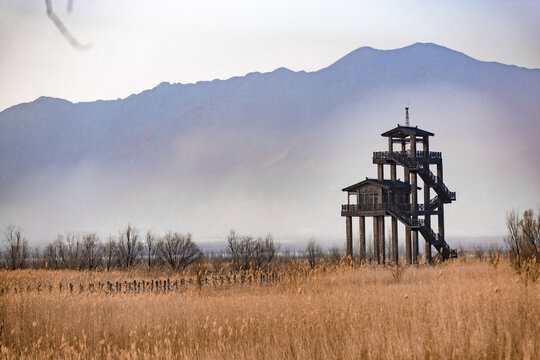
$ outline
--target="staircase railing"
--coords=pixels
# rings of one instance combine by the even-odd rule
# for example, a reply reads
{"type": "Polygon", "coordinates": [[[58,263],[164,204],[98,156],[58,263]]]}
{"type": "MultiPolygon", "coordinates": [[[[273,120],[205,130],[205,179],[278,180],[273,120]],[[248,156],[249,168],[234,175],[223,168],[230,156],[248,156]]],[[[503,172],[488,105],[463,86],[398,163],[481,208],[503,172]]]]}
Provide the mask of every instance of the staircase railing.
{"type": "MultiPolygon", "coordinates": [[[[424,219],[414,219],[404,211],[410,210],[410,204],[376,203],[378,204],[348,204],[342,205],[342,212],[352,212],[360,210],[384,210],[388,212],[393,216],[397,218],[411,228],[415,228],[420,231],[426,240],[438,250],[445,259],[454,255],[453,251],[443,239],[440,239],[438,234],[434,232],[431,226],[427,226],[424,219]]],[[[438,197],[435,197],[430,203],[434,201],[438,197]]]]}
{"type": "MultiPolygon", "coordinates": [[[[388,203],[390,204],[386,204],[387,206],[387,211],[393,214],[394,216],[398,218],[403,222],[410,226],[412,226],[411,221],[412,220],[410,216],[404,213],[404,211],[396,204],[388,203]]],[[[408,205],[410,204],[405,204],[408,205]]]]}
{"type": "Polygon", "coordinates": [[[429,181],[425,181],[428,185],[432,186],[436,192],[439,192],[437,188],[451,201],[456,200],[456,193],[450,191],[441,179],[433,174],[433,172],[429,169],[429,165],[426,163],[421,163],[419,167],[420,171],[419,173],[422,178],[429,181]]]}
{"type": "Polygon", "coordinates": [[[434,240],[429,242],[433,244],[432,245],[436,246],[436,243],[440,241],[439,240],[438,234],[437,234],[433,231],[431,227],[427,226],[425,224],[420,227],[420,230],[425,236],[426,234],[434,240]]]}
{"type": "Polygon", "coordinates": [[[430,209],[433,210],[438,207],[439,199],[438,195],[437,195],[432,199],[430,201],[430,209]]]}
{"type": "Polygon", "coordinates": [[[407,152],[391,152],[385,151],[387,152],[373,152],[373,159],[386,160],[393,160],[409,168],[416,169],[418,166],[418,161],[411,158],[407,152]]]}
{"type": "Polygon", "coordinates": [[[421,160],[426,159],[441,159],[442,157],[441,152],[429,152],[417,151],[416,154],[417,158],[415,159],[411,158],[408,152],[394,152],[385,151],[381,152],[373,152],[373,160],[392,160],[397,162],[411,170],[419,170],[419,174],[428,185],[432,186],[436,191],[438,190],[441,192],[451,201],[456,200],[456,193],[450,191],[444,183],[436,176],[433,173],[429,168],[429,164],[421,160]]]}
{"type": "Polygon", "coordinates": [[[442,159],[442,153],[440,152],[434,152],[430,151],[428,152],[422,151],[418,151],[416,152],[416,156],[417,158],[436,159],[442,159]]]}

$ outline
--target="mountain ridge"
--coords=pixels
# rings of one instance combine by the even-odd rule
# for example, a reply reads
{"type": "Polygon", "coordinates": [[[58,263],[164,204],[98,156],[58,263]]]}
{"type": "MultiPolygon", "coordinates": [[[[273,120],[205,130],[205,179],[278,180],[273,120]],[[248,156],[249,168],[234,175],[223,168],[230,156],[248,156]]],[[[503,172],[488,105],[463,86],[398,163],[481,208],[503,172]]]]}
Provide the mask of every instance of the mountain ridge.
{"type": "Polygon", "coordinates": [[[247,73],[243,75],[237,75],[223,79],[218,78],[211,80],[203,80],[190,83],[171,83],[167,81],[162,81],[153,88],[145,89],[138,93],[133,93],[124,98],[110,99],[98,99],[90,101],[73,102],[67,99],[43,95],[32,101],[16,104],[9,107],[0,112],[1,113],[14,107],[26,104],[30,104],[45,99],[64,100],[72,104],[91,103],[101,101],[112,101],[125,100],[130,98],[159,88],[163,86],[192,86],[212,83],[213,82],[226,81],[254,76],[271,74],[284,71],[288,73],[301,74],[310,74],[317,73],[330,68],[349,58],[358,56],[361,52],[368,51],[372,54],[381,53],[392,53],[418,49],[427,50],[445,51],[447,55],[450,54],[476,62],[487,64],[501,65],[507,67],[532,71],[540,73],[540,69],[524,67],[512,64],[507,64],[495,61],[490,61],[480,60],[458,51],[444,46],[433,43],[429,43],[417,42],[417,43],[394,49],[377,49],[370,46],[364,46],[353,50],[335,61],[328,66],[309,72],[302,70],[296,71],[283,67],[279,67],[271,71],[265,72],[260,72],[256,71],[247,73]]]}
{"type": "Polygon", "coordinates": [[[526,163],[540,163],[540,155],[534,150],[538,125],[540,83],[540,70],[477,60],[459,52],[434,44],[417,43],[401,49],[379,50],[367,47],[357,49],[324,68],[311,72],[280,68],[264,73],[255,72],[222,80],[203,81],[187,84],[162,82],[155,87],[122,99],[72,103],[63,99],[41,97],[30,103],[19,104],[0,112],[0,227],[5,222],[58,231],[63,229],[62,219],[83,229],[110,229],[130,220],[168,228],[174,223],[201,236],[215,237],[240,223],[252,232],[275,232],[289,237],[314,236],[337,237],[341,232],[339,214],[334,209],[341,200],[340,188],[371,174],[370,153],[385,146],[377,135],[403,120],[403,107],[411,101],[411,122],[437,134],[435,148],[449,153],[445,175],[452,190],[458,190],[458,202],[446,214],[450,225],[454,219],[468,232],[476,229],[468,209],[485,214],[479,222],[489,229],[490,216],[505,217],[501,208],[525,207],[539,191],[533,184],[540,181],[540,171],[526,163]],[[500,192],[500,205],[476,209],[475,196],[485,197],[500,192]],[[39,211],[50,213],[49,203],[59,215],[47,214],[47,224],[39,224],[39,211]],[[207,216],[216,219],[214,234],[201,221],[207,216]],[[486,180],[480,185],[462,178],[459,173],[486,180]],[[74,215],[69,212],[74,201],[83,205],[74,215]],[[529,188],[532,195],[524,198],[517,188],[529,188]],[[505,150],[493,156],[493,149],[499,149],[505,144],[505,150]],[[506,164],[507,171],[500,174],[500,162],[506,164]],[[129,204],[128,208],[118,208],[119,204],[129,204]]]}

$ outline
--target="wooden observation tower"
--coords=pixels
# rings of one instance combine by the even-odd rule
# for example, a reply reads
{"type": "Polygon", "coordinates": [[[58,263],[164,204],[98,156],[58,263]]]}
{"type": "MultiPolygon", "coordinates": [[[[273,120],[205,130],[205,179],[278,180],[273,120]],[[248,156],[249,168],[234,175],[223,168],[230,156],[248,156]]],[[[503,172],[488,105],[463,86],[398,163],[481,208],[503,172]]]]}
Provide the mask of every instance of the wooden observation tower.
{"type": "Polygon", "coordinates": [[[429,140],[433,133],[409,125],[408,107],[406,111],[406,125],[397,127],[380,135],[388,138],[388,152],[373,152],[373,162],[378,168],[378,178],[365,180],[342,189],[347,195],[347,204],[342,206],[341,215],[346,218],[347,256],[353,254],[353,244],[352,217],[359,217],[359,252],[361,260],[366,258],[365,217],[373,216],[373,242],[374,256],[378,263],[385,263],[385,216],[391,216],[391,261],[397,263],[399,258],[398,249],[398,220],[405,226],[405,245],[407,262],[411,264],[419,262],[418,232],[425,240],[425,259],[430,262],[432,246],[440,253],[443,259],[454,257],[455,253],[445,241],[444,218],[444,205],[456,200],[456,193],[449,190],[443,181],[443,167],[441,153],[430,151],[429,140]],[[418,185],[419,177],[423,183],[423,203],[419,203],[418,190],[422,190],[418,185]],[[397,166],[403,167],[403,182],[396,178],[397,166]],[[437,216],[438,233],[432,229],[431,216],[437,216]],[[385,164],[390,167],[390,179],[385,179],[385,164]],[[402,146],[398,151],[394,151],[394,144],[402,146]],[[422,151],[417,150],[418,143],[422,143],[422,151]],[[430,167],[436,168],[436,176],[430,167]],[[435,194],[431,198],[431,189],[435,194]]]}

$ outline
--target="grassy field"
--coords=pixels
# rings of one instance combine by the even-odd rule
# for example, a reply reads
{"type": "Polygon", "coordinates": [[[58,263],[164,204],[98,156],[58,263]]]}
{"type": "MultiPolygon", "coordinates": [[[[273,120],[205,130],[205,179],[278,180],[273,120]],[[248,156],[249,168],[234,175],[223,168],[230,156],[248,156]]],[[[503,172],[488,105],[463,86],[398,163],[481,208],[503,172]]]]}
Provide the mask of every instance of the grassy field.
{"type": "Polygon", "coordinates": [[[112,358],[258,359],[459,358],[493,358],[532,359],[540,355],[540,290],[538,282],[525,284],[504,262],[495,267],[483,262],[456,261],[444,265],[407,268],[401,281],[396,281],[390,268],[366,266],[352,268],[344,266],[315,271],[291,270],[275,282],[234,284],[188,283],[181,287],[178,275],[167,273],[125,272],[27,271],[0,271],[0,359],[78,358],[112,358]],[[136,287],[111,292],[105,284],[158,279],[168,279],[179,288],[167,291],[135,291],[136,287]]]}

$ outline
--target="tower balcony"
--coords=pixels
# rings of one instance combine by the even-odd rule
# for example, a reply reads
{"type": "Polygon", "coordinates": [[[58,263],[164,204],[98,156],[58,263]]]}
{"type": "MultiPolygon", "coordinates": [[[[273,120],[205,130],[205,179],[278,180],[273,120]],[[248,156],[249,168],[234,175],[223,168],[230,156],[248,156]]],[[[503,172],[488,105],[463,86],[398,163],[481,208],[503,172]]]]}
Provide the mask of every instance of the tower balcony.
{"type": "Polygon", "coordinates": [[[406,213],[411,213],[411,204],[406,203],[402,204],[380,203],[376,203],[374,204],[346,204],[342,205],[342,210],[341,212],[342,216],[382,216],[386,215],[388,210],[392,208],[398,208],[401,212],[406,213]]]}
{"type": "Polygon", "coordinates": [[[409,151],[402,152],[390,151],[380,151],[378,152],[373,152],[373,164],[389,164],[397,162],[402,164],[406,164],[409,168],[415,169],[419,167],[419,163],[438,164],[442,163],[442,152],[426,151],[417,151],[415,159],[411,158],[409,151]]]}
{"type": "MultiPolygon", "coordinates": [[[[406,216],[412,216],[412,205],[407,203],[400,204],[388,203],[378,203],[376,204],[346,204],[342,205],[341,216],[379,216],[388,215],[389,212],[397,210],[402,214],[406,216]]],[[[425,215],[437,215],[439,210],[435,210],[436,207],[427,206],[424,204],[418,204],[416,208],[416,215],[422,216],[425,215]]]]}

